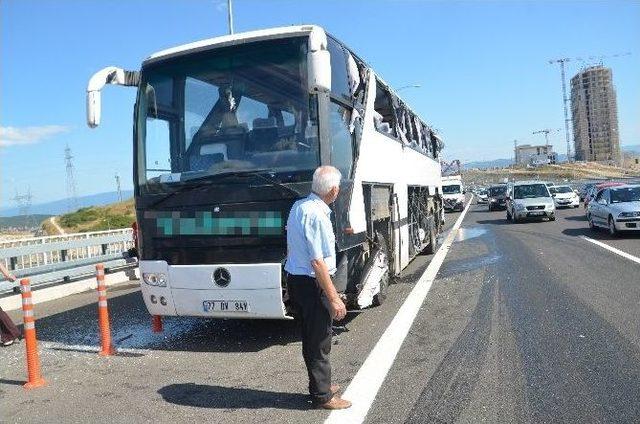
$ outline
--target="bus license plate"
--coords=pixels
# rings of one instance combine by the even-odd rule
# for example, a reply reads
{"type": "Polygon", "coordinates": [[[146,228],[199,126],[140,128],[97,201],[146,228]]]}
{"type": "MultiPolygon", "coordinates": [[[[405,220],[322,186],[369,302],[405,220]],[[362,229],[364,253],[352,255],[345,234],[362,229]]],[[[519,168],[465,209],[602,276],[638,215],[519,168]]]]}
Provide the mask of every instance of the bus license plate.
{"type": "Polygon", "coordinates": [[[207,300],[203,302],[203,307],[205,312],[233,312],[244,313],[249,312],[249,305],[247,301],[241,300],[207,300]]]}

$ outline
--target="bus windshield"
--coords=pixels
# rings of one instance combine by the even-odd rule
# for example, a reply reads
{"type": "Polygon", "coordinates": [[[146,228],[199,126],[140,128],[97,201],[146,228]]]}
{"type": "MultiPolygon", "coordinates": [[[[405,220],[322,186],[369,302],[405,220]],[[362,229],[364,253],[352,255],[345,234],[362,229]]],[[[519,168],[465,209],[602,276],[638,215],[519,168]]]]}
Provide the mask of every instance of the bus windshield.
{"type": "Polygon", "coordinates": [[[461,190],[460,185],[443,185],[442,188],[443,194],[457,194],[461,193],[461,190]]]}
{"type": "Polygon", "coordinates": [[[143,68],[139,94],[136,126],[138,183],[142,186],[162,183],[164,188],[193,179],[201,180],[210,175],[269,170],[271,177],[282,182],[310,181],[313,171],[319,164],[319,152],[316,98],[307,92],[306,60],[307,38],[298,37],[249,43],[179,57],[148,65],[143,68]]]}

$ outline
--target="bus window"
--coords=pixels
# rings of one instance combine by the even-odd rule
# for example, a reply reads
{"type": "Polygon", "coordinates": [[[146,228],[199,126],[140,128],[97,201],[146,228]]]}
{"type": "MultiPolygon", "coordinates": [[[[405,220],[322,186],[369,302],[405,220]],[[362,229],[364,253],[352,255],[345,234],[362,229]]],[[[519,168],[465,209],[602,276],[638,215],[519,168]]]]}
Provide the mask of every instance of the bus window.
{"type": "Polygon", "coordinates": [[[376,130],[386,135],[397,138],[397,134],[395,126],[395,121],[394,116],[395,114],[393,105],[389,91],[377,80],[376,96],[374,106],[375,113],[374,118],[374,123],[376,130]]]}
{"type": "Polygon", "coordinates": [[[342,106],[338,103],[331,101],[329,108],[329,130],[331,142],[331,164],[340,170],[344,179],[349,179],[350,177],[353,160],[353,140],[352,135],[349,130],[349,125],[351,117],[351,110],[342,106]]]}
{"type": "Polygon", "coordinates": [[[169,122],[166,120],[147,117],[146,124],[146,135],[149,142],[146,147],[146,162],[145,166],[146,172],[145,178],[148,179],[172,172],[170,148],[170,139],[169,122]]]}
{"type": "Polygon", "coordinates": [[[423,151],[422,140],[422,134],[420,122],[417,116],[414,115],[411,121],[413,130],[414,138],[413,137],[415,147],[421,151],[423,151]]]}
{"type": "Polygon", "coordinates": [[[422,137],[421,144],[422,148],[425,153],[425,154],[430,155],[430,129],[424,124],[420,124],[422,127],[422,137]]]}
{"type": "Polygon", "coordinates": [[[195,135],[202,125],[205,119],[219,98],[218,88],[211,84],[188,76],[185,81],[184,93],[185,99],[185,110],[184,114],[185,126],[185,150],[189,147],[195,135]]]}
{"type": "Polygon", "coordinates": [[[347,63],[347,59],[344,51],[341,45],[332,38],[328,36],[328,50],[330,54],[331,72],[331,93],[336,96],[344,100],[351,100],[351,92],[349,82],[347,63]]]}

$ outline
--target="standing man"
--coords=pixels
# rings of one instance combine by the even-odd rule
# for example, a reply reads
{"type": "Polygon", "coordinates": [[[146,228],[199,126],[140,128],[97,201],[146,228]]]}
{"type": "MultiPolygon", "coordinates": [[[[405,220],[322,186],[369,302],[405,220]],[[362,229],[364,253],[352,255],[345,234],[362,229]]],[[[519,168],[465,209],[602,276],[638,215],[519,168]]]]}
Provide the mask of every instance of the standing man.
{"type": "Polygon", "coordinates": [[[316,406],[332,410],[349,408],[352,403],[337,396],[339,386],[331,384],[331,367],[329,358],[332,342],[332,319],[341,320],[346,316],[346,307],[337,292],[331,279],[336,270],[335,238],[330,217],[331,211],[329,205],[335,201],[338,195],[341,175],[337,169],[331,166],[321,166],[313,173],[312,193],[304,199],[297,201],[291,209],[287,223],[287,241],[288,253],[285,268],[287,275],[289,297],[302,327],[302,345],[303,355],[309,378],[309,391],[316,406]]]}

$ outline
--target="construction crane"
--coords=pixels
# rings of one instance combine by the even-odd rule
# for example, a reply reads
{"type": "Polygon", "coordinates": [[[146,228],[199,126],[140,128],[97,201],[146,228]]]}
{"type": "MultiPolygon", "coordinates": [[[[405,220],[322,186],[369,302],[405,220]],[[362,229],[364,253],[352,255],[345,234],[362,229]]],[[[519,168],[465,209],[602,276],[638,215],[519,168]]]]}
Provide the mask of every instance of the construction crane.
{"type": "MultiPolygon", "coordinates": [[[[575,61],[586,63],[586,60],[582,58],[561,58],[557,59],[552,59],[548,60],[548,64],[560,63],[562,86],[563,103],[565,127],[565,133],[567,148],[567,161],[570,162],[572,161],[570,140],[569,125],[570,120],[568,116],[568,110],[567,103],[570,99],[567,97],[566,86],[565,67],[565,63],[575,61]]],[[[593,62],[598,61],[602,64],[604,59],[621,57],[631,55],[629,51],[624,53],[604,56],[589,56],[587,59],[593,62]]]]}
{"type": "Polygon", "coordinates": [[[456,159],[448,162],[441,160],[441,175],[443,176],[462,175],[462,165],[460,160],[456,159]]]}
{"type": "Polygon", "coordinates": [[[545,138],[545,154],[549,159],[549,133],[554,132],[561,131],[558,129],[541,129],[543,130],[533,131],[532,134],[544,134],[545,138]]]}
{"type": "Polygon", "coordinates": [[[544,141],[545,141],[544,145],[545,149],[549,150],[549,133],[554,130],[551,130],[547,128],[546,128],[543,130],[534,131],[530,134],[544,134],[544,141]]]}

